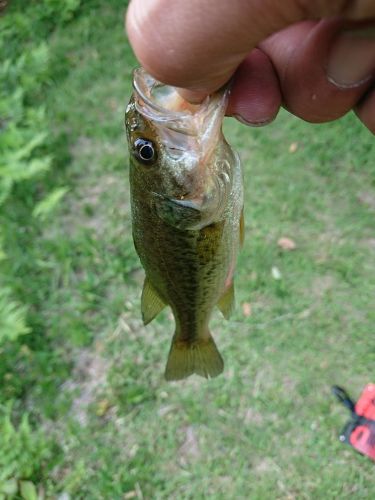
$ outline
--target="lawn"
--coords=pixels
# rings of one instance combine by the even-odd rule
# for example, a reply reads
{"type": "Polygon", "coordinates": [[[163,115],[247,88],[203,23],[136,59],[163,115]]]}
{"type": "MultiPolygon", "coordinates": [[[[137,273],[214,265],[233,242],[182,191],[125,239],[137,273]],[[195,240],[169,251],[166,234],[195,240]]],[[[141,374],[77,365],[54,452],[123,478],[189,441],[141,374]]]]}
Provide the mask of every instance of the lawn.
{"type": "MultiPolygon", "coordinates": [[[[356,398],[366,383],[375,381],[374,303],[375,289],[375,143],[372,135],[351,115],[333,124],[311,126],[281,111],[274,123],[264,128],[248,128],[229,118],[223,124],[227,138],[240,155],[245,171],[245,243],[236,269],[236,312],[228,323],[216,311],[210,325],[226,364],[223,376],[210,380],[194,377],[179,383],[165,383],[163,374],[174,326],[168,309],[145,328],[140,318],[140,294],[144,275],[132,244],[129,202],[128,161],[123,121],[125,106],[131,92],[131,70],[137,65],[123,31],[124,2],[118,0],[81,2],[72,0],[73,14],[56,27],[50,18],[46,35],[50,76],[36,98],[44,106],[49,135],[44,148],[54,157],[51,170],[24,192],[17,184],[11,197],[0,209],[7,257],[1,261],[0,276],[16,302],[28,308],[24,319],[29,332],[0,344],[0,494],[5,483],[21,491],[21,481],[35,486],[40,498],[79,499],[272,499],[375,498],[374,464],[339,442],[338,435],[349,415],[330,395],[331,384],[342,384],[356,398]],[[38,201],[44,191],[62,189],[60,202],[43,217],[32,217],[29,199],[38,201]],[[288,251],[277,245],[281,236],[293,240],[297,248],[288,251]]],[[[13,2],[6,16],[21,10],[22,2],[13,2]]],[[[21,498],[12,492],[5,498],[21,498]]]]}

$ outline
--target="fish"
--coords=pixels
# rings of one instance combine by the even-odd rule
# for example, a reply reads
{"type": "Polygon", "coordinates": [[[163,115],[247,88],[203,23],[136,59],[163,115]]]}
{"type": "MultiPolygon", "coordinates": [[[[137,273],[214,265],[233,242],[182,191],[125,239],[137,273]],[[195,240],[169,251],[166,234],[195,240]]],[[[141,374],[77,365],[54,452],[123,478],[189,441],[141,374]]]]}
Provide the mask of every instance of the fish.
{"type": "Polygon", "coordinates": [[[191,104],[182,98],[174,87],[159,82],[140,67],[133,73],[133,92],[125,114],[125,122],[130,158],[129,175],[133,242],[145,272],[145,279],[141,297],[141,309],[144,325],[148,324],[167,306],[171,307],[175,321],[175,329],[164,374],[167,381],[184,379],[193,374],[208,378],[216,377],[223,371],[224,363],[209,329],[209,321],[216,305],[227,320],[234,309],[234,290],[233,279],[238,251],[243,241],[244,228],[243,217],[243,176],[239,158],[224,138],[222,125],[228,98],[228,90],[222,90],[209,96],[200,104],[191,104]]]}

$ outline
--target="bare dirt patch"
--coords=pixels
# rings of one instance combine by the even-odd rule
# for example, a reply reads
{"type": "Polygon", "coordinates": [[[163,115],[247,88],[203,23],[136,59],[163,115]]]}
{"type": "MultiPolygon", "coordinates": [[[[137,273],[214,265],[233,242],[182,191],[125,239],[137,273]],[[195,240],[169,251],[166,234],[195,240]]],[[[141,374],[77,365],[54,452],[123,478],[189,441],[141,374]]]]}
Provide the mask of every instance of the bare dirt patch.
{"type": "Polygon", "coordinates": [[[99,351],[82,350],[77,353],[75,360],[75,365],[71,379],[64,383],[63,388],[66,391],[75,393],[71,408],[71,416],[75,419],[82,425],[86,425],[88,418],[88,411],[89,407],[96,399],[97,394],[100,388],[104,386],[106,382],[106,376],[108,369],[109,362],[104,359],[99,351]]]}
{"type": "Polygon", "coordinates": [[[315,278],[314,278],[311,289],[313,297],[317,299],[317,300],[321,300],[324,296],[326,292],[333,288],[334,284],[334,280],[333,276],[329,275],[322,275],[324,276],[319,276],[315,278]]]}
{"type": "Polygon", "coordinates": [[[189,425],[183,429],[185,436],[184,441],[178,451],[178,461],[181,466],[185,466],[190,462],[195,460],[199,458],[201,454],[200,449],[197,432],[193,426],[189,425]]]}
{"type": "Polygon", "coordinates": [[[359,202],[371,209],[375,211],[375,194],[370,192],[360,192],[357,196],[359,202]]]}

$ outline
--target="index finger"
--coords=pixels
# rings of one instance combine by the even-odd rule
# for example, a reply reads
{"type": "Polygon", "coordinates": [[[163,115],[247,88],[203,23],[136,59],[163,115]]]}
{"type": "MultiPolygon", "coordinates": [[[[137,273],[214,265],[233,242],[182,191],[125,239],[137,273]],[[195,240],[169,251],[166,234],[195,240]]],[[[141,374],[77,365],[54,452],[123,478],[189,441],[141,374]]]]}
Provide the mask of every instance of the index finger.
{"type": "Polygon", "coordinates": [[[129,38],[140,64],[151,74],[162,82],[204,94],[217,90],[230,79],[237,67],[257,44],[272,34],[298,21],[339,15],[355,19],[375,17],[375,3],[371,0],[319,0],[312,2],[308,0],[238,0],[188,0],[132,0],[128,10],[126,24],[129,38]]]}

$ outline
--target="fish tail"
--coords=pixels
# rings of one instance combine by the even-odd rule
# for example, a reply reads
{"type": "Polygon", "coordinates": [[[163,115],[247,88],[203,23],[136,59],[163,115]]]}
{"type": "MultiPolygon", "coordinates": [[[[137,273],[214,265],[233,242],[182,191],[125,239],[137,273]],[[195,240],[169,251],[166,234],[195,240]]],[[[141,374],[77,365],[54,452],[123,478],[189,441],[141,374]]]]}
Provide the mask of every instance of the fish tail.
{"type": "Polygon", "coordinates": [[[208,337],[192,341],[186,340],[182,340],[175,335],[172,342],[165,371],[165,379],[168,381],[184,379],[195,373],[206,378],[216,377],[223,371],[224,363],[222,358],[210,333],[208,337]]]}

